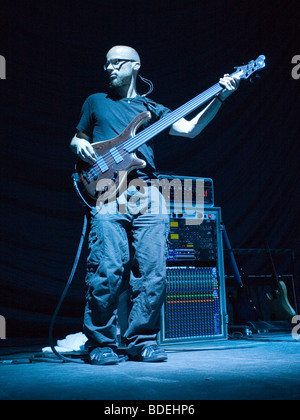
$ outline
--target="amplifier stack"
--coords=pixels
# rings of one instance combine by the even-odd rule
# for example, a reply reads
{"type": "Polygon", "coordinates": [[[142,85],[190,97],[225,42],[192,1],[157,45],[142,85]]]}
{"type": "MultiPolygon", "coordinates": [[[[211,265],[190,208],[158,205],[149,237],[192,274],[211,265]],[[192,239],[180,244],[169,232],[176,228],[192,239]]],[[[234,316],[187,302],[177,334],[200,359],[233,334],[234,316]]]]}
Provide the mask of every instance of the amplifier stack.
{"type": "Polygon", "coordinates": [[[165,188],[169,188],[169,194],[167,198],[167,204],[170,216],[169,253],[167,264],[167,292],[161,315],[161,330],[159,336],[160,344],[195,342],[207,340],[219,340],[227,338],[227,324],[224,267],[221,222],[221,209],[214,206],[213,183],[211,179],[203,178],[193,178],[173,175],[169,176],[160,175],[160,185],[166,198],[166,192],[165,188]],[[199,201],[196,188],[200,188],[203,199],[199,201]],[[184,195],[188,188],[189,194],[184,195]]]}

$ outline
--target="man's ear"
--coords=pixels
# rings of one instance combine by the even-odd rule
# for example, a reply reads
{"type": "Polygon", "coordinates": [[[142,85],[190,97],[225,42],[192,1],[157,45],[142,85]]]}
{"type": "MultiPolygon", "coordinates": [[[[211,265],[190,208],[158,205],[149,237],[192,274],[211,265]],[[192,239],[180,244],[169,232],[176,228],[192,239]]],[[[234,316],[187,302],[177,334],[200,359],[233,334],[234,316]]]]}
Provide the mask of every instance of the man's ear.
{"type": "Polygon", "coordinates": [[[141,64],[140,63],[136,63],[134,67],[135,70],[139,70],[141,66],[141,64]]]}

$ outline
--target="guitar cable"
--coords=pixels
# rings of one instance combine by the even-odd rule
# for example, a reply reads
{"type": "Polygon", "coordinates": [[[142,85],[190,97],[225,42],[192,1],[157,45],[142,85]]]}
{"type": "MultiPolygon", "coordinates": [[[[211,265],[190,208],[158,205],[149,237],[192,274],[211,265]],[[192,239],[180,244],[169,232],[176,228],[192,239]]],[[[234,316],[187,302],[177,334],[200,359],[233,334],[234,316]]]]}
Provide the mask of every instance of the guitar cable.
{"type": "MultiPolygon", "coordinates": [[[[63,355],[56,350],[54,343],[53,332],[55,323],[58,313],[65,298],[67,294],[75,274],[79,260],[82,250],[83,243],[86,235],[87,227],[87,216],[85,212],[81,235],[77,251],[71,272],[68,279],[67,283],[63,291],[55,310],[50,323],[49,330],[49,342],[52,352],[63,362],[73,362],[82,364],[85,362],[80,359],[74,359],[63,355]]],[[[82,205],[85,206],[91,207],[82,196],[77,185],[79,178],[78,174],[73,174],[72,176],[73,182],[77,192],[82,200],[82,205]]]]}
{"type": "Polygon", "coordinates": [[[93,207],[89,205],[81,193],[78,186],[78,182],[80,182],[80,178],[78,173],[73,173],[72,176],[73,184],[75,188],[75,190],[80,199],[84,208],[85,206],[89,207],[91,210],[93,207]]]}
{"type": "MultiPolygon", "coordinates": [[[[79,244],[73,266],[66,285],[63,291],[55,310],[50,323],[49,330],[49,341],[50,347],[52,351],[62,363],[69,362],[81,364],[85,364],[85,361],[81,359],[77,359],[69,357],[63,355],[55,348],[53,334],[54,327],[57,316],[63,302],[67,294],[75,274],[82,250],[83,243],[86,235],[88,219],[85,211],[82,230],[79,244]]],[[[86,201],[81,194],[78,188],[77,183],[79,179],[78,174],[73,174],[72,176],[75,187],[76,185],[76,190],[81,198],[83,207],[87,206],[90,208],[92,208],[86,201]]],[[[35,357],[31,361],[36,362],[43,361],[52,362],[56,359],[51,358],[39,357],[35,357]]],[[[127,356],[122,355],[118,357],[120,362],[127,360],[127,356]]]]}
{"type": "Polygon", "coordinates": [[[67,293],[72,282],[78,263],[81,254],[83,243],[85,238],[87,227],[87,217],[85,213],[84,220],[80,240],[76,255],[71,272],[66,285],[63,291],[55,310],[50,323],[49,332],[49,340],[50,346],[53,352],[58,358],[64,362],[74,362],[82,364],[84,361],[67,357],[59,353],[56,349],[54,343],[53,335],[53,331],[57,315],[59,311],[67,293]]]}

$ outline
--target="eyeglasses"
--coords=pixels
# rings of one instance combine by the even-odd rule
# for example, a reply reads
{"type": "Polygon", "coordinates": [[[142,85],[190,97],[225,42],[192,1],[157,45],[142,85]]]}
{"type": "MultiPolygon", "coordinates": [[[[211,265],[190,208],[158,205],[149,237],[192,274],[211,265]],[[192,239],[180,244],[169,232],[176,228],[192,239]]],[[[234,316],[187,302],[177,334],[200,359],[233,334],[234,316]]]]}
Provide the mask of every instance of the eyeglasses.
{"type": "Polygon", "coordinates": [[[121,66],[127,62],[134,62],[137,60],[127,59],[112,59],[114,60],[107,61],[105,65],[104,66],[104,70],[107,71],[110,64],[113,68],[113,69],[118,70],[122,67],[121,66]]]}

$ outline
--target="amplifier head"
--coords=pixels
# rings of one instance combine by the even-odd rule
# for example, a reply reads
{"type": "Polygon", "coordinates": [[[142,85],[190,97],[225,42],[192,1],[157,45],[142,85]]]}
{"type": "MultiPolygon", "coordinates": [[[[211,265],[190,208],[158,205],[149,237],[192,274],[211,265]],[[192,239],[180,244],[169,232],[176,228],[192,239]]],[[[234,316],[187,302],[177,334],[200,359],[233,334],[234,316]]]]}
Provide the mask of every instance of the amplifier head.
{"type": "Polygon", "coordinates": [[[214,206],[214,191],[213,180],[209,178],[197,177],[191,177],[176,175],[169,175],[162,174],[158,175],[159,187],[167,202],[173,203],[179,203],[196,205],[199,202],[206,206],[214,206]]]}

